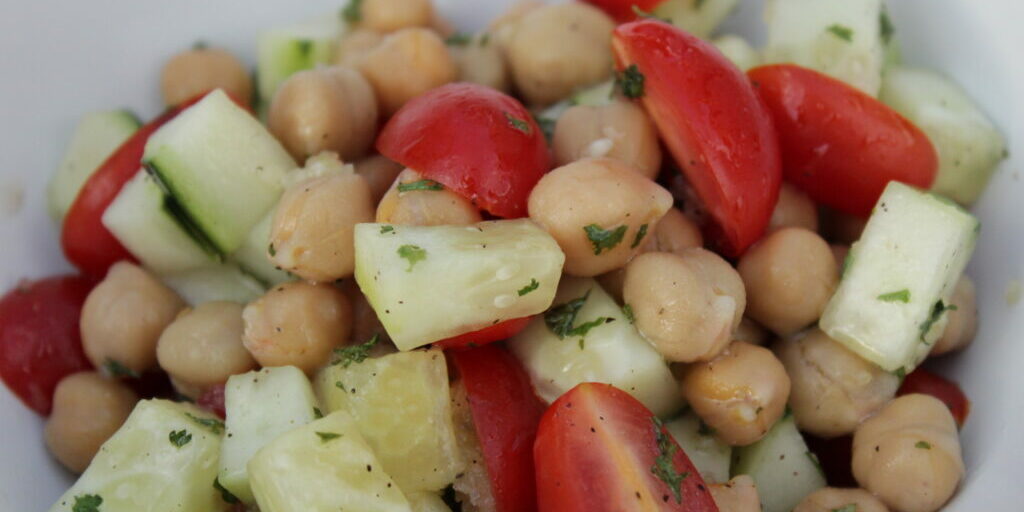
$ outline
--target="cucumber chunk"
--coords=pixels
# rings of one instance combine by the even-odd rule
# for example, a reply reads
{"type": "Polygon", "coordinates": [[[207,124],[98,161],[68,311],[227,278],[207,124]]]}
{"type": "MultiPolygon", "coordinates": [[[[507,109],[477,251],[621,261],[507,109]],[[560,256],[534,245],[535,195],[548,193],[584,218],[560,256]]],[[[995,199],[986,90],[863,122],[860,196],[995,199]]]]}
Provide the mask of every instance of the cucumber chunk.
{"type": "Polygon", "coordinates": [[[232,256],[232,260],[238,264],[241,269],[269,287],[295,280],[297,279],[287,272],[276,267],[269,258],[269,246],[274,212],[272,208],[263,219],[255,225],[241,246],[232,256]]]}
{"type": "Polygon", "coordinates": [[[859,240],[851,247],[843,277],[836,292],[827,305],[820,322],[822,330],[857,354],[889,371],[903,370],[909,373],[927,354],[948,320],[945,310],[954,288],[973,252],[980,225],[976,219],[950,200],[892,181],[884,191],[859,240]]]}
{"type": "Polygon", "coordinates": [[[48,185],[47,194],[49,212],[54,220],[61,221],[86,182],[104,161],[139,128],[140,122],[132,112],[123,109],[90,113],[82,117],[77,124],[65,154],[55,174],[48,185]]]}
{"type": "Polygon", "coordinates": [[[345,411],[338,411],[284,434],[260,450],[248,464],[251,485],[261,512],[411,512],[411,507],[399,488],[382,468],[379,461],[358,430],[355,419],[345,411]]]}
{"type": "Polygon", "coordinates": [[[594,106],[600,106],[609,104],[612,101],[615,90],[615,82],[610,80],[599,84],[588,87],[577,92],[573,95],[570,101],[571,105],[594,106]]]}
{"type": "Polygon", "coordinates": [[[103,501],[98,510],[104,512],[220,512],[226,507],[214,485],[217,474],[217,460],[220,453],[222,426],[219,421],[192,405],[161,400],[146,400],[139,402],[123,426],[104,444],[87,469],[73,486],[59,499],[49,512],[77,512],[76,499],[97,496],[103,501]]]}
{"type": "Polygon", "coordinates": [[[313,68],[319,65],[329,65],[333,58],[334,49],[344,27],[338,15],[330,14],[300,24],[272,29],[262,33],[259,37],[257,45],[257,62],[256,81],[262,110],[268,106],[279,86],[294,73],[313,68]]]}
{"type": "Polygon", "coordinates": [[[715,30],[731,14],[738,4],[738,0],[665,0],[655,7],[653,14],[658,17],[669,20],[673,24],[686,31],[698,37],[706,39],[710,37],[715,30]]]}
{"type": "Polygon", "coordinates": [[[938,152],[940,165],[936,180],[932,188],[934,192],[945,195],[965,205],[970,205],[978,199],[998,165],[1007,155],[1005,138],[980,109],[956,83],[933,71],[900,67],[895,67],[887,71],[883,80],[880,99],[906,117],[926,133],[938,152]]]}
{"type": "Polygon", "coordinates": [[[187,221],[206,237],[221,254],[230,254],[240,247],[256,224],[261,221],[283,192],[282,178],[297,166],[277,140],[249,113],[237,105],[221,90],[216,90],[166,124],[151,137],[146,146],[143,162],[180,206],[187,221]]]}
{"type": "Polygon", "coordinates": [[[730,479],[730,469],[732,449],[729,445],[717,439],[714,434],[713,430],[706,426],[692,410],[687,410],[683,414],[669,422],[665,423],[665,427],[678,443],[700,473],[701,477],[708,483],[724,483],[730,479]]]}
{"type": "Polygon", "coordinates": [[[440,340],[481,329],[503,321],[529,316],[543,311],[550,305],[560,278],[564,255],[552,237],[530,220],[504,220],[479,223],[471,226],[396,226],[370,223],[357,225],[355,231],[355,279],[399,350],[408,350],[440,340]]]}
{"type": "Polygon", "coordinates": [[[789,512],[802,501],[805,496],[826,485],[825,477],[817,460],[810,451],[796,426],[792,414],[787,414],[775,424],[766,436],[757,442],[748,446],[734,449],[735,461],[732,471],[733,475],[749,475],[754,479],[764,512],[789,512]]]}
{"type": "Polygon", "coordinates": [[[383,470],[389,474],[404,492],[437,491],[452,483],[465,465],[457,448],[452,420],[447,368],[443,352],[435,349],[392,354],[348,365],[339,364],[325,367],[315,379],[315,388],[327,411],[346,410],[352,415],[360,432],[380,460],[383,470]]]}
{"type": "Polygon", "coordinates": [[[311,386],[304,373],[295,367],[288,366],[263,369],[229,377],[225,388],[226,434],[220,453],[219,483],[246,504],[251,504],[255,501],[249,482],[247,464],[257,451],[284,433],[311,422],[316,418],[318,405],[311,386]]]}
{"type": "Polygon", "coordinates": [[[215,264],[179,272],[159,275],[160,279],[187,302],[192,305],[196,305],[212,301],[230,301],[244,304],[256,299],[267,290],[260,282],[243,272],[236,266],[229,264],[215,264]]]}
{"type": "Polygon", "coordinates": [[[549,403],[579,384],[585,382],[608,383],[631,394],[658,416],[667,417],[681,408],[682,402],[678,387],[666,363],[630,322],[616,302],[591,278],[563,277],[554,302],[557,307],[587,296],[576,315],[572,328],[595,322],[601,318],[606,319],[603,323],[594,325],[584,336],[570,335],[561,340],[546,324],[545,315],[538,316],[520,333],[509,340],[508,346],[522,362],[530,375],[535,389],[540,397],[549,403]]]}
{"type": "Polygon", "coordinates": [[[412,512],[451,512],[451,510],[445,503],[441,497],[434,493],[422,492],[414,492],[406,495],[411,507],[412,512]]]}
{"type": "Polygon", "coordinates": [[[745,39],[740,36],[731,34],[728,34],[715,38],[712,42],[721,53],[742,71],[746,71],[756,66],[760,65],[761,58],[757,50],[752,47],[745,39]]]}

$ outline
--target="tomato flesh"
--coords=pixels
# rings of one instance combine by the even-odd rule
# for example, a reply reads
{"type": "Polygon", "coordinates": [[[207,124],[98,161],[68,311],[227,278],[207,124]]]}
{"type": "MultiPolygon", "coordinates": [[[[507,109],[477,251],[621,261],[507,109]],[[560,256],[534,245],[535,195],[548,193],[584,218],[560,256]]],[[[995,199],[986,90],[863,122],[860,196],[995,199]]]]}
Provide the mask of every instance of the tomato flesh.
{"type": "Polygon", "coordinates": [[[965,394],[955,382],[922,368],[918,368],[907,375],[897,392],[897,396],[917,393],[930,395],[940,400],[948,406],[959,427],[963,426],[970,412],[970,402],[965,394]]]}
{"type": "Polygon", "coordinates": [[[529,324],[533,316],[508,320],[486,328],[449,338],[433,343],[433,346],[444,349],[460,349],[477,347],[510,338],[524,329],[529,324]]]}
{"type": "Polygon", "coordinates": [[[586,2],[599,8],[614,19],[619,23],[629,22],[637,18],[637,9],[644,12],[651,12],[665,0],[585,0],[586,2]]]}

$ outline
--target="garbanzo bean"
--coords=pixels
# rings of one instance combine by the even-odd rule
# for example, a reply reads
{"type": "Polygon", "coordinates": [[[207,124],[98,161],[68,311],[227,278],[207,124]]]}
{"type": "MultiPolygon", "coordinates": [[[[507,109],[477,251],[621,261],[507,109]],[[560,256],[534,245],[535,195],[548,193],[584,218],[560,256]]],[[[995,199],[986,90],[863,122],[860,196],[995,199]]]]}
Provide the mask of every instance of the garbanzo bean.
{"type": "Polygon", "coordinates": [[[444,42],[432,30],[421,28],[410,28],[400,30],[389,35],[379,45],[369,52],[359,68],[373,87],[378,102],[379,110],[382,116],[389,117],[409,100],[429,90],[456,80],[458,76],[458,70],[444,42]]]}
{"type": "Polygon", "coordinates": [[[332,350],[348,342],[352,327],[352,314],[350,301],[343,293],[330,285],[293,282],[278,286],[269,291],[261,298],[245,307],[243,314],[245,326],[243,343],[261,366],[279,366],[294,365],[309,374],[330,361],[332,350]]]}
{"type": "Polygon", "coordinates": [[[374,30],[363,28],[354,28],[340,38],[335,49],[334,58],[334,64],[338,66],[345,66],[354,68],[358,68],[363,62],[368,54],[384,40],[385,34],[374,30]]]}
{"type": "Polygon", "coordinates": [[[794,333],[817,320],[835,289],[839,276],[833,255],[827,243],[818,235],[805,229],[789,227],[780,229],[769,234],[741,258],[738,268],[745,285],[748,299],[747,314],[756,321],[779,335],[785,336],[794,333]]]}
{"type": "Polygon", "coordinates": [[[792,512],[833,512],[838,510],[856,512],[889,512],[888,508],[877,498],[865,490],[857,488],[841,488],[828,487],[817,490],[806,497],[792,512]]]}
{"type": "Polygon", "coordinates": [[[488,32],[499,47],[504,52],[518,23],[525,15],[531,11],[544,6],[544,2],[536,0],[516,0],[500,15],[492,20],[488,26],[488,32]]]}
{"type": "Polygon", "coordinates": [[[302,71],[291,76],[283,83],[273,97],[268,116],[268,127],[297,161],[301,161],[322,151],[335,151],[344,159],[353,159],[365,154],[375,138],[378,114],[373,89],[356,69],[335,66],[302,71]]]}
{"type": "Polygon", "coordinates": [[[483,221],[479,211],[470,201],[448,190],[438,183],[431,180],[425,180],[422,175],[410,169],[404,169],[379,203],[376,212],[376,222],[389,224],[429,226],[442,225],[468,225],[483,221]],[[426,189],[413,189],[405,191],[399,190],[401,186],[410,187],[426,186],[426,189]]]}
{"type": "Polygon", "coordinates": [[[744,284],[738,272],[730,264],[717,254],[708,250],[699,247],[681,250],[679,254],[695,269],[698,274],[702,275],[711,286],[715,296],[723,296],[731,298],[734,304],[734,313],[731,331],[736,329],[741,323],[746,306],[746,294],[744,284]]]}
{"type": "Polygon", "coordinates": [[[978,319],[978,312],[976,302],[976,293],[973,281],[968,276],[962,276],[956,286],[949,303],[957,308],[949,311],[948,323],[943,334],[936,342],[930,355],[939,355],[963,349],[972,342],[976,334],[978,319]]]}
{"type": "Polygon", "coordinates": [[[244,64],[228,51],[210,48],[197,48],[176,54],[164,66],[161,77],[161,88],[164,101],[166,105],[177,105],[196,96],[218,88],[222,89],[243,104],[247,105],[251,102],[252,88],[252,79],[244,64]]]}
{"type": "Polygon", "coordinates": [[[748,445],[762,438],[783,414],[791,385],[784,367],[768,349],[741,342],[733,342],[724,352],[711,361],[691,365],[682,382],[683,395],[693,409],[704,422],[716,430],[717,436],[723,441],[736,446],[748,445]]]}
{"type": "Polygon", "coordinates": [[[610,77],[612,72],[611,33],[615,26],[614,21],[597,8],[578,2],[571,2],[544,6],[528,11],[516,24],[506,49],[515,84],[528,103],[540,105],[550,104],[567,96],[577,88],[599,82],[610,77]]]}
{"type": "Polygon", "coordinates": [[[779,197],[770,219],[769,226],[769,231],[785,227],[800,227],[814,232],[818,231],[818,212],[815,203],[802,191],[787,183],[783,183],[781,187],[779,197]]]}
{"type": "Polygon", "coordinates": [[[709,488],[719,512],[761,512],[761,505],[755,483],[750,475],[738,475],[727,482],[719,484],[710,484],[709,488]]]}
{"type": "Polygon", "coordinates": [[[769,333],[762,327],[748,317],[744,317],[733,333],[733,341],[743,341],[755,345],[763,345],[769,340],[769,333]]]}
{"type": "Polygon", "coordinates": [[[214,385],[224,383],[230,376],[246,372],[256,367],[255,361],[242,343],[244,324],[242,318],[242,305],[230,302],[208,302],[181,313],[163,332],[157,346],[157,356],[160,367],[176,380],[204,389],[214,385]]]}
{"type": "Polygon", "coordinates": [[[355,172],[365,179],[371,191],[371,196],[374,204],[378,203],[385,194],[391,187],[397,177],[405,167],[381,155],[374,155],[362,159],[354,163],[355,172]]]}
{"type": "Polygon", "coordinates": [[[703,239],[700,229],[696,223],[676,208],[672,208],[661,218],[653,232],[641,246],[643,252],[669,252],[679,254],[685,249],[703,247],[703,239]]]}
{"type": "Polygon", "coordinates": [[[96,372],[83,372],[70,375],[61,380],[54,392],[52,412],[45,425],[44,437],[49,450],[66,468],[75,473],[83,472],[104,443],[120,428],[131,412],[138,398],[131,389],[117,381],[105,378],[96,372]]]}
{"type": "Polygon", "coordinates": [[[939,509],[952,496],[965,472],[956,423],[947,406],[937,399],[927,395],[909,394],[894,399],[876,414],[862,423],[854,434],[852,452],[852,472],[858,483],[879,498],[891,509],[903,512],[931,512],[939,509]]]}
{"type": "Polygon", "coordinates": [[[83,349],[94,367],[116,374],[126,371],[140,375],[155,365],[157,341],[164,329],[186,305],[178,295],[141,268],[131,263],[121,262],[111,267],[105,279],[91,291],[83,306],[80,322],[83,349]]]}
{"type": "Polygon", "coordinates": [[[639,104],[623,100],[617,100],[601,106],[578,105],[570,107],[558,118],[552,141],[552,148],[556,165],[564,165],[583,158],[592,157],[608,157],[624,161],[650,179],[654,179],[660,170],[662,156],[655,127],[639,104]]]}
{"type": "Polygon", "coordinates": [[[359,26],[382,32],[390,32],[409,27],[430,27],[434,20],[434,10],[430,0],[360,0],[360,15],[359,26]]]}
{"type": "Polygon", "coordinates": [[[672,206],[672,195],[660,186],[642,176],[628,165],[618,160],[602,158],[580,160],[553,170],[541,179],[531,193],[528,202],[530,217],[548,231],[558,242],[566,256],[564,271],[572,275],[590,277],[622,267],[637,253],[649,231],[672,206]]]}
{"type": "Polygon", "coordinates": [[[458,70],[458,81],[476,83],[506,92],[510,90],[510,77],[504,57],[500,48],[491,40],[489,35],[485,33],[473,37],[465,44],[448,46],[458,70]]]}
{"type": "Polygon", "coordinates": [[[819,329],[815,328],[802,335],[780,339],[772,348],[784,366],[793,384],[789,405],[801,430],[807,431],[821,437],[834,437],[852,433],[860,422],[892,399],[899,385],[899,378],[867,361],[847,349],[819,329]]]}

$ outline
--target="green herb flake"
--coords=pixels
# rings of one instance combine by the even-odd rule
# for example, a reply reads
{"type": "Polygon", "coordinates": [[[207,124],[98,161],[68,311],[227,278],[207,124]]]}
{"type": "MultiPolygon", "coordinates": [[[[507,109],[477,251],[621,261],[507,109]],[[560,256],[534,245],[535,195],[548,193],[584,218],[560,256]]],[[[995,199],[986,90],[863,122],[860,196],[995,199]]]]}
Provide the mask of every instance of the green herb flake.
{"type": "Polygon", "coordinates": [[[831,512],[857,512],[857,507],[856,503],[851,503],[839,508],[831,509],[831,512]]]}
{"type": "Polygon", "coordinates": [[[909,289],[903,289],[896,291],[887,293],[879,295],[877,299],[884,302],[896,302],[909,303],[911,295],[909,289]]]}
{"type": "Polygon", "coordinates": [[[892,22],[886,9],[883,8],[880,13],[880,17],[879,21],[880,25],[880,33],[882,41],[887,45],[891,40],[895,33],[895,27],[892,22]]]}
{"type": "Polygon", "coordinates": [[[572,336],[578,330],[573,325],[580,310],[588,299],[591,291],[589,291],[582,296],[566,303],[555,306],[548,310],[544,315],[545,324],[559,339],[563,339],[568,336],[572,336]]]}
{"type": "Polygon", "coordinates": [[[504,112],[505,117],[513,128],[529,136],[532,132],[532,129],[528,122],[521,119],[515,117],[508,112],[504,112]]]}
{"type": "Polygon", "coordinates": [[[954,305],[946,305],[942,300],[938,300],[934,305],[927,319],[920,325],[920,341],[927,344],[926,336],[933,326],[941,317],[946,311],[953,311],[958,308],[954,305]]]}
{"type": "MultiPolygon", "coordinates": [[[[375,334],[367,342],[357,345],[335,349],[334,354],[336,358],[331,365],[341,365],[344,369],[355,363],[361,363],[367,359],[370,351],[379,341],[379,335],[375,334]]],[[[344,389],[339,380],[336,384],[339,388],[344,389]]]]}
{"type": "Polygon", "coordinates": [[[818,458],[815,454],[810,451],[805,451],[805,455],[812,463],[817,470],[820,475],[824,478],[825,477],[825,473],[821,464],[818,458]]]}
{"type": "Polygon", "coordinates": [[[639,228],[631,245],[631,249],[634,249],[638,247],[648,233],[648,224],[643,224],[639,228]]]}
{"type": "Polygon", "coordinates": [[[899,379],[899,380],[901,384],[906,377],[906,368],[903,366],[901,366],[892,373],[899,379]]]}
{"type": "Polygon", "coordinates": [[[397,253],[401,258],[406,259],[409,263],[409,267],[407,268],[407,272],[411,272],[415,264],[425,259],[427,254],[427,251],[419,246],[406,244],[398,248],[397,253]]]}
{"type": "Polygon", "coordinates": [[[305,39],[296,41],[298,52],[299,54],[305,57],[311,54],[314,46],[314,41],[305,39]]]}
{"type": "Polygon", "coordinates": [[[343,20],[349,23],[356,23],[362,20],[362,0],[349,0],[349,3],[341,10],[341,16],[343,20]]]}
{"type": "Polygon", "coordinates": [[[645,77],[639,70],[635,64],[632,64],[621,72],[617,72],[615,78],[615,87],[622,91],[623,95],[631,99],[635,99],[643,97],[645,93],[645,77]]]}
{"type": "Polygon", "coordinates": [[[918,441],[915,445],[915,448],[922,449],[926,449],[930,450],[932,446],[931,445],[931,444],[925,441],[921,440],[922,441],[918,441]]]}
{"type": "Polygon", "coordinates": [[[385,225],[380,227],[380,234],[386,234],[391,233],[395,231],[394,227],[389,225],[385,225]]]}
{"type": "Polygon", "coordinates": [[[225,427],[224,423],[219,420],[211,418],[202,418],[187,412],[184,414],[194,422],[201,426],[208,428],[213,433],[218,435],[222,434],[225,427]]]}
{"type": "Polygon", "coordinates": [[[606,250],[611,250],[621,242],[628,228],[624,225],[620,226],[611,230],[606,230],[595,224],[590,224],[583,228],[594,249],[594,254],[599,255],[606,250]]]}
{"type": "Polygon", "coordinates": [[[547,117],[539,115],[533,115],[534,119],[541,131],[545,137],[546,141],[550,144],[552,141],[557,120],[547,117]]]}
{"type": "Polygon", "coordinates": [[[342,381],[336,381],[334,386],[344,391],[346,390],[346,389],[342,381]]]}
{"type": "Polygon", "coordinates": [[[642,9],[638,6],[634,4],[632,8],[633,13],[639,18],[650,19],[667,23],[671,23],[671,20],[666,18],[660,17],[650,12],[646,11],[642,9]]]}
{"type": "Polygon", "coordinates": [[[270,243],[268,247],[268,252],[271,257],[272,257],[276,256],[277,252],[275,247],[273,243],[270,243]]]}
{"type": "Polygon", "coordinates": [[[316,419],[320,419],[324,417],[323,413],[319,407],[314,406],[313,409],[314,418],[316,419]]]}
{"type": "Polygon", "coordinates": [[[624,315],[631,325],[635,323],[635,318],[633,310],[630,304],[627,303],[622,306],[622,311],[624,315]]]}
{"type": "Polygon", "coordinates": [[[444,186],[440,183],[436,181],[428,179],[424,179],[407,183],[400,183],[397,187],[398,192],[421,191],[440,191],[444,190],[444,186]]]}
{"type": "Polygon", "coordinates": [[[115,378],[138,378],[139,374],[133,370],[127,367],[118,361],[107,357],[103,365],[104,372],[109,376],[115,378]]]}
{"type": "Polygon", "coordinates": [[[85,494],[85,495],[74,496],[74,503],[72,508],[72,512],[100,512],[100,506],[103,502],[103,498],[101,496],[93,494],[85,494]]]}
{"type": "Polygon", "coordinates": [[[326,443],[339,438],[343,436],[337,433],[329,432],[321,432],[317,431],[316,434],[320,438],[322,443],[326,443]]]}
{"type": "Polygon", "coordinates": [[[844,278],[847,272],[854,262],[854,258],[853,253],[851,248],[847,253],[843,260],[840,272],[840,278],[844,278]]]}
{"type": "Polygon", "coordinates": [[[852,42],[853,35],[854,33],[852,29],[846,26],[838,24],[834,24],[826,28],[828,32],[843,40],[847,42],[852,42]]]}
{"type": "Polygon", "coordinates": [[[169,440],[171,444],[178,448],[182,447],[189,443],[192,439],[192,434],[185,430],[178,430],[176,431],[171,431],[169,434],[169,440]]]}
{"type": "Polygon", "coordinates": [[[535,279],[532,278],[530,283],[524,287],[517,291],[518,296],[523,296],[528,294],[538,289],[540,283],[535,279]]]}
{"type": "Polygon", "coordinates": [[[229,504],[236,504],[241,503],[239,499],[219,483],[219,477],[216,477],[213,483],[213,488],[220,492],[222,501],[229,504]]]}
{"type": "Polygon", "coordinates": [[[652,417],[657,447],[659,454],[651,468],[651,472],[668,486],[672,492],[677,504],[682,502],[681,484],[688,476],[688,472],[679,473],[675,467],[673,460],[678,447],[669,435],[665,433],[662,422],[656,417],[652,417]]]}
{"type": "Polygon", "coordinates": [[[446,45],[455,46],[466,46],[470,44],[473,36],[470,34],[461,32],[457,32],[447,37],[444,41],[446,45]]]}

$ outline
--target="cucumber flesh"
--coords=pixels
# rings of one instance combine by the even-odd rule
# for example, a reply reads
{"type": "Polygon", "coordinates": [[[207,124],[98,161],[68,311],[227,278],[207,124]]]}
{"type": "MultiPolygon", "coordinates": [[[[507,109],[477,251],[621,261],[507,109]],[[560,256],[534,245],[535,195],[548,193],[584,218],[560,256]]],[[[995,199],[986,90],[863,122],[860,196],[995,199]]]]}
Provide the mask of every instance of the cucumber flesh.
{"type": "Polygon", "coordinates": [[[259,35],[256,80],[262,111],[269,105],[275,92],[284,81],[294,73],[331,63],[337,41],[345,28],[337,14],[329,14],[300,24],[272,29],[259,35]]]}
{"type": "Polygon", "coordinates": [[[670,20],[671,23],[696,36],[705,39],[709,38],[722,22],[731,14],[738,4],[738,0],[665,0],[655,7],[653,14],[661,18],[670,20]]]}
{"type": "Polygon", "coordinates": [[[296,278],[287,272],[276,267],[270,259],[268,253],[274,213],[272,209],[263,219],[254,226],[239,249],[230,257],[242,270],[270,287],[287,282],[296,280],[296,278]]]}
{"type": "Polygon", "coordinates": [[[707,427],[692,410],[688,410],[680,416],[665,424],[666,429],[675,439],[707,483],[723,483],[729,481],[732,450],[731,446],[719,440],[714,436],[714,432],[707,427]]]}
{"type": "Polygon", "coordinates": [[[266,291],[264,285],[232,264],[214,264],[180,272],[159,275],[160,279],[187,302],[192,305],[196,305],[213,301],[228,301],[244,304],[256,299],[266,291]]]}
{"type": "Polygon", "coordinates": [[[411,507],[412,512],[451,512],[451,510],[445,503],[441,497],[434,493],[424,492],[414,492],[406,495],[411,507]]]}
{"type": "Polygon", "coordinates": [[[742,71],[746,71],[759,65],[761,58],[758,52],[743,38],[739,36],[731,34],[728,34],[715,38],[712,42],[720,52],[742,71]]]}
{"type": "Polygon", "coordinates": [[[817,460],[810,451],[797,428],[792,415],[788,414],[775,424],[765,437],[753,444],[734,449],[735,461],[732,471],[733,475],[749,475],[754,479],[764,512],[789,512],[801,502],[805,496],[826,485],[825,477],[817,460]]]}
{"type": "Polygon", "coordinates": [[[608,105],[612,101],[615,90],[615,83],[612,79],[603,83],[589,87],[579,91],[573,95],[570,101],[571,105],[596,106],[608,105]]]}

